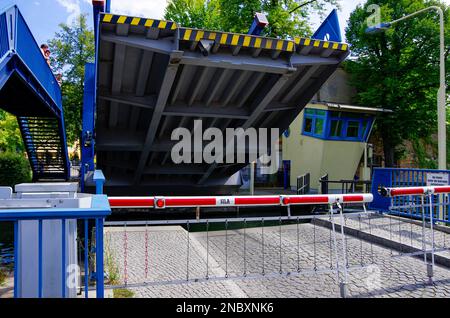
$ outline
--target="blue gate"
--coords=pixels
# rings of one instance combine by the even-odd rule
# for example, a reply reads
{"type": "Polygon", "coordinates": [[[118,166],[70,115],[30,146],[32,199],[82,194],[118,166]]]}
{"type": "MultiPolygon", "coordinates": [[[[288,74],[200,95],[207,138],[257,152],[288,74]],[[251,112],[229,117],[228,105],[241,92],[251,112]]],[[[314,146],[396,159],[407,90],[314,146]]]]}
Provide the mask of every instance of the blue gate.
{"type": "MultiPolygon", "coordinates": [[[[375,168],[372,181],[372,193],[374,197],[374,201],[368,205],[370,209],[392,214],[415,218],[420,218],[422,212],[421,197],[417,196],[410,196],[390,198],[381,196],[378,190],[382,187],[422,187],[430,185],[430,180],[431,174],[442,174],[446,179],[450,179],[450,170],[414,169],[380,168],[375,168]]],[[[448,195],[437,195],[433,197],[434,214],[437,221],[449,223],[448,213],[449,205],[448,195]]],[[[428,200],[426,197],[424,204],[429,204],[428,200]]]]}

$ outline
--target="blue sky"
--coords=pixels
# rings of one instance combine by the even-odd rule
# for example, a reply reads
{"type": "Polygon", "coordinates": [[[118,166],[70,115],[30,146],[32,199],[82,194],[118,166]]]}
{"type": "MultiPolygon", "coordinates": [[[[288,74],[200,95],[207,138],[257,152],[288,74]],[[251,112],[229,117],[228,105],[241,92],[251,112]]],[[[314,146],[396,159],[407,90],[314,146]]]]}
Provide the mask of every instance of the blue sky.
{"type": "MultiPolygon", "coordinates": [[[[91,0],[0,0],[0,9],[10,5],[17,4],[34,34],[38,43],[43,43],[50,39],[58,29],[58,25],[63,22],[67,23],[80,12],[89,14],[89,22],[92,26],[92,9],[91,0]]],[[[153,18],[162,18],[167,0],[112,0],[112,11],[116,13],[153,18]]],[[[346,26],[346,21],[351,13],[358,4],[366,2],[364,0],[340,0],[342,10],[339,14],[341,23],[342,33],[346,26]]],[[[313,27],[318,27],[321,21],[321,17],[315,17],[312,21],[313,27]]],[[[450,4],[450,0],[444,1],[450,4]]]]}

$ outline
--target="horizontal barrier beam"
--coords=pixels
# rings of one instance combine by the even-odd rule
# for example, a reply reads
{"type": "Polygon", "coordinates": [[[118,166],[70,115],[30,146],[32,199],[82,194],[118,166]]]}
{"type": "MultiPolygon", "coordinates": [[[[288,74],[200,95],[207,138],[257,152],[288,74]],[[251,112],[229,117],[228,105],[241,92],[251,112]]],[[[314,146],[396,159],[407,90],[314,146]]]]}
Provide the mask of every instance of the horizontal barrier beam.
{"type": "Polygon", "coordinates": [[[264,196],[239,196],[183,197],[108,197],[111,208],[149,208],[162,209],[167,208],[212,207],[239,207],[272,206],[316,205],[330,204],[343,203],[341,204],[359,203],[363,204],[373,202],[373,194],[349,194],[347,195],[300,195],[286,196],[282,195],[264,196]]]}
{"type": "Polygon", "coordinates": [[[403,196],[418,195],[441,194],[446,194],[450,193],[450,186],[430,186],[426,187],[415,187],[393,188],[383,188],[380,190],[380,194],[385,197],[396,197],[403,196]]]}

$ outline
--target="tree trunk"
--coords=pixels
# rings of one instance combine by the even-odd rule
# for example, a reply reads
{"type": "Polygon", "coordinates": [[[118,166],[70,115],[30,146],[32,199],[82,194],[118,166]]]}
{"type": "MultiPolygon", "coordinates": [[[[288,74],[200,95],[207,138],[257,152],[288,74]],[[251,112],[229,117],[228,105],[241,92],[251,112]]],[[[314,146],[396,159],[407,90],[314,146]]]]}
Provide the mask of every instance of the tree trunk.
{"type": "Polygon", "coordinates": [[[381,135],[383,142],[383,148],[385,163],[385,167],[396,167],[395,152],[395,145],[390,141],[392,140],[390,137],[388,132],[384,129],[381,131],[383,131],[381,135]]]}

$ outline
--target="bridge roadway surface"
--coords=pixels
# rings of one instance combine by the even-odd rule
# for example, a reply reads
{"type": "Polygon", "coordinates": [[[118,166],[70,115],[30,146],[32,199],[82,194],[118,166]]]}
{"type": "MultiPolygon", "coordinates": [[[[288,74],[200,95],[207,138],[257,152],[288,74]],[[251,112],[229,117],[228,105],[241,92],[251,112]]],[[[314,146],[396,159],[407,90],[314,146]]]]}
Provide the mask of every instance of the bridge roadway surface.
{"type": "MultiPolygon", "coordinates": [[[[330,229],[321,226],[308,223],[298,225],[286,225],[281,227],[282,265],[283,272],[297,272],[298,255],[300,255],[300,267],[304,274],[242,280],[238,279],[179,284],[175,285],[158,285],[132,288],[136,297],[186,297],[190,298],[205,297],[209,298],[228,297],[294,298],[339,297],[339,288],[335,271],[322,273],[319,270],[330,268],[330,229]],[[314,274],[314,258],[319,272],[314,274]],[[315,231],[316,244],[313,244],[315,231]]],[[[399,252],[347,235],[347,253],[350,270],[348,278],[348,297],[369,297],[392,298],[404,297],[425,298],[435,298],[450,297],[450,270],[442,266],[435,266],[434,284],[429,286],[425,265],[421,259],[409,256],[397,257],[399,252]]],[[[261,274],[263,260],[262,245],[262,227],[245,230],[233,230],[210,232],[208,236],[204,233],[189,233],[190,254],[189,267],[190,278],[204,278],[206,274],[206,263],[208,258],[210,277],[217,276],[224,277],[227,266],[229,276],[242,276],[244,272],[244,236],[246,252],[245,264],[248,275],[261,274]],[[229,241],[226,258],[225,241],[229,241]]],[[[145,227],[133,227],[127,226],[127,270],[128,284],[148,282],[180,280],[186,279],[187,231],[180,226],[162,227],[148,227],[148,277],[145,279],[145,227]]],[[[373,235],[397,241],[401,238],[404,244],[410,244],[411,238],[415,247],[421,241],[422,227],[395,218],[375,216],[370,219],[364,218],[346,219],[346,225],[373,235]]],[[[264,254],[265,274],[278,273],[280,269],[280,226],[264,227],[264,254]]],[[[119,268],[122,281],[124,276],[124,227],[108,227],[105,232],[105,246],[114,258],[115,263],[119,268]]],[[[438,247],[450,246],[450,235],[441,231],[436,231],[436,240],[438,247]]],[[[431,233],[427,229],[426,238],[431,233]]],[[[447,257],[449,253],[439,253],[447,257]]],[[[342,265],[342,252],[339,257],[342,265]]],[[[333,267],[337,266],[333,259],[333,267]]]]}

